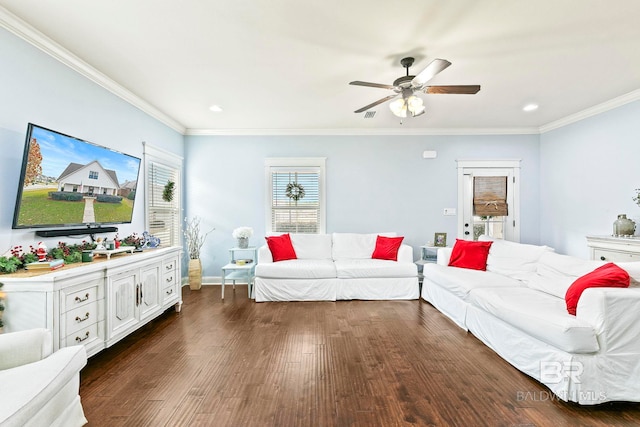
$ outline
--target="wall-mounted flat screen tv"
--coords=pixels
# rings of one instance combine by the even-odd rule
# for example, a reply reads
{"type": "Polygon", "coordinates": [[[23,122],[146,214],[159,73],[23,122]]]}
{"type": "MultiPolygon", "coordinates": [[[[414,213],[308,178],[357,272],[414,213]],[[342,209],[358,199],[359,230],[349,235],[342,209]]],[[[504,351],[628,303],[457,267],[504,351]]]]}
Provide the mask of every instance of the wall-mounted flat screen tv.
{"type": "Polygon", "coordinates": [[[27,130],[23,159],[13,223],[13,229],[32,228],[82,226],[90,227],[95,225],[131,223],[132,219],[141,159],[30,123],[27,130]]]}

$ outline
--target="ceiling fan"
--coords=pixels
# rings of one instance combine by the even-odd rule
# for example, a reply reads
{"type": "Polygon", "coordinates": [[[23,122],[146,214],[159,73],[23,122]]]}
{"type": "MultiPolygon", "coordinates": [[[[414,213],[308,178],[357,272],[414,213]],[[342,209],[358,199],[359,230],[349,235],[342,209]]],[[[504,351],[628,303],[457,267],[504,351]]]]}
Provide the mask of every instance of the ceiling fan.
{"type": "Polygon", "coordinates": [[[352,85],[365,86],[393,90],[395,93],[378,100],[353,112],[360,113],[389,100],[401,96],[401,98],[390,103],[390,109],[397,117],[406,117],[408,112],[414,117],[421,115],[426,111],[422,100],[414,94],[422,92],[428,94],[476,94],[480,89],[480,85],[463,85],[429,86],[427,84],[433,77],[451,65],[451,62],[443,59],[434,59],[426,68],[416,75],[409,75],[409,68],[413,65],[414,57],[407,57],[400,60],[401,64],[406,70],[406,75],[395,80],[392,85],[374,83],[359,81],[353,81],[348,84],[352,85]]]}

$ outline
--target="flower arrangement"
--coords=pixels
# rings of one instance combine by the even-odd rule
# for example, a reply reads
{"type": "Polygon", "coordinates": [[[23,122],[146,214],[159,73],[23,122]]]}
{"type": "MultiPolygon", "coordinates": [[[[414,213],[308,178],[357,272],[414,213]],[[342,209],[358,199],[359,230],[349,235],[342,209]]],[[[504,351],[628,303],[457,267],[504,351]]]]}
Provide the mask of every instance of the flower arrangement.
{"type": "Polygon", "coordinates": [[[239,227],[233,230],[232,235],[233,237],[237,239],[242,238],[248,238],[252,236],[253,234],[253,229],[250,227],[242,226],[244,227],[239,227]]]}
{"type": "Polygon", "coordinates": [[[136,248],[140,248],[144,243],[144,237],[136,233],[132,233],[132,234],[126,237],[121,241],[121,245],[128,246],[135,246],[136,248]]]}
{"type": "Polygon", "coordinates": [[[185,225],[184,234],[186,242],[188,255],[190,259],[199,259],[200,255],[200,251],[208,234],[215,230],[215,227],[203,234],[201,234],[200,225],[200,218],[196,216],[190,221],[185,217],[185,225]]]}

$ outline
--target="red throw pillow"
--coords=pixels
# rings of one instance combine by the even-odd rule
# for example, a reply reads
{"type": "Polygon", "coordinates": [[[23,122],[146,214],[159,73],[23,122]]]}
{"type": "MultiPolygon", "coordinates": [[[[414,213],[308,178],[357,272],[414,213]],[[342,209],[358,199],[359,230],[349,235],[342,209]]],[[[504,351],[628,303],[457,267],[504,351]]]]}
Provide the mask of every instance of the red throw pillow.
{"type": "Polygon", "coordinates": [[[289,233],[278,236],[273,236],[265,237],[268,246],[272,254],[273,261],[276,262],[280,261],[293,259],[297,259],[297,257],[290,238],[289,233]]]}
{"type": "Polygon", "coordinates": [[[630,278],[628,273],[614,263],[608,263],[584,275],[575,280],[566,292],[565,299],[568,313],[576,316],[576,310],[579,299],[584,290],[591,287],[621,287],[619,288],[629,287],[630,283],[630,278]]]}
{"type": "Polygon", "coordinates": [[[374,251],[372,255],[372,259],[377,259],[397,261],[397,257],[398,251],[403,241],[404,237],[386,237],[377,235],[376,244],[374,251]]]}
{"type": "Polygon", "coordinates": [[[490,248],[493,242],[491,241],[469,241],[460,239],[456,239],[456,242],[453,248],[448,266],[485,271],[490,248]]]}

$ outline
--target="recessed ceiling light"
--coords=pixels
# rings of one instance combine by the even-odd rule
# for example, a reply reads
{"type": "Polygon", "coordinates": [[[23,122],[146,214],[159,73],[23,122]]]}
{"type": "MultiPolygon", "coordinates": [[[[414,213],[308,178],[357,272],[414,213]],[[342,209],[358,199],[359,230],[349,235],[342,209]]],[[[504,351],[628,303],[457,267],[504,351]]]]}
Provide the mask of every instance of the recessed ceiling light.
{"type": "Polygon", "coordinates": [[[533,103],[529,103],[531,104],[528,104],[523,107],[523,111],[528,112],[534,111],[538,109],[538,104],[533,103]]]}
{"type": "Polygon", "coordinates": [[[213,112],[221,112],[223,111],[221,107],[218,105],[213,105],[208,108],[213,112]]]}

